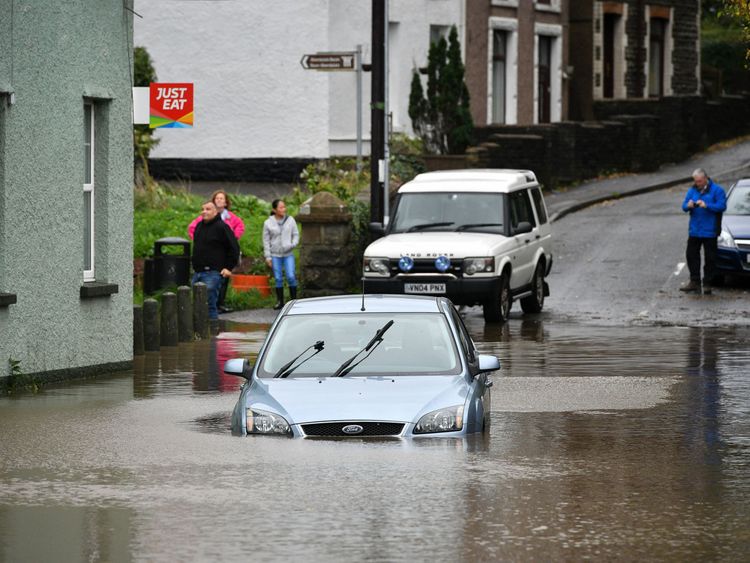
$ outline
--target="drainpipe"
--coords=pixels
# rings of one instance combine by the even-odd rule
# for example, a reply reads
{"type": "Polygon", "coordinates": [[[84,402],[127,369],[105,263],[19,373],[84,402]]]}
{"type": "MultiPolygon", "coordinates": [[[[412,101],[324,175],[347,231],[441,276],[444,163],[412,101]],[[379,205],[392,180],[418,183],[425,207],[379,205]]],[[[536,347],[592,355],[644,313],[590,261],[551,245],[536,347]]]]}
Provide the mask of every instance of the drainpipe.
{"type": "Polygon", "coordinates": [[[644,25],[645,12],[644,5],[644,0],[636,0],[637,23],[636,30],[637,49],[636,50],[636,63],[637,67],[636,80],[636,88],[638,93],[638,97],[645,97],[644,90],[645,55],[644,38],[645,40],[644,25]]]}

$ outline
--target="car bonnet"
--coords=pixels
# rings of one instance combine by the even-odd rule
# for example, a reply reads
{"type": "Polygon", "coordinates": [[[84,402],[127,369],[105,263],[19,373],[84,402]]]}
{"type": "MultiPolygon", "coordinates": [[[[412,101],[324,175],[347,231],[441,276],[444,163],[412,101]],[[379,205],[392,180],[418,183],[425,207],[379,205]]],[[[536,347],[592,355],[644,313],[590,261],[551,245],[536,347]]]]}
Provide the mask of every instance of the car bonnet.
{"type": "Polygon", "coordinates": [[[729,215],[725,214],[723,217],[724,226],[729,229],[730,232],[734,238],[745,239],[750,239],[750,215],[729,215]]]}
{"type": "Polygon", "coordinates": [[[406,254],[415,258],[445,255],[450,257],[463,258],[467,256],[476,256],[493,255],[496,245],[512,239],[498,234],[470,232],[414,232],[412,233],[398,233],[389,235],[374,242],[367,248],[366,255],[374,257],[379,256],[392,257],[406,254]]]}
{"type": "Polygon", "coordinates": [[[416,419],[419,415],[432,410],[464,403],[469,389],[464,375],[450,376],[414,376],[368,377],[346,376],[342,378],[299,378],[255,380],[247,398],[247,406],[277,412],[293,424],[333,420],[340,421],[368,420],[409,422],[416,419]]]}

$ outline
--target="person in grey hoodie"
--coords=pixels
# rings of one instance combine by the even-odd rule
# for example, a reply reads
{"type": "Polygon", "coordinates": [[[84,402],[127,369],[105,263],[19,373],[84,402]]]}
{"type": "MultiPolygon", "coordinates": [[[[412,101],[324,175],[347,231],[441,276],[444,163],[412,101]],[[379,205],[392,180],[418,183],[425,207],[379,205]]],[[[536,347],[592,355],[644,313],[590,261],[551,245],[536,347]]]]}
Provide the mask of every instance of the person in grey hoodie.
{"type": "Polygon", "coordinates": [[[293,252],[299,241],[299,232],[295,221],[293,217],[286,215],[286,206],[284,201],[277,199],[272,202],[272,211],[270,217],[264,222],[263,231],[263,237],[264,255],[268,266],[272,268],[276,287],[277,302],[273,309],[282,309],[284,302],[282,268],[285,272],[291,299],[297,299],[297,281],[295,275],[295,259],[293,252]]]}

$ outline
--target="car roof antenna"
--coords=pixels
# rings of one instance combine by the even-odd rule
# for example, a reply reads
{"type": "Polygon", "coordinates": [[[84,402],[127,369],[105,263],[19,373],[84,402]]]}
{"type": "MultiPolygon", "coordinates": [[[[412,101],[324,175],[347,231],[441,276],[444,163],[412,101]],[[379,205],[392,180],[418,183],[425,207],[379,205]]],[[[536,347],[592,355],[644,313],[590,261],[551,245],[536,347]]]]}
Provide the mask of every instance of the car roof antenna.
{"type": "Polygon", "coordinates": [[[362,312],[366,311],[365,306],[365,293],[364,278],[363,276],[362,283],[362,301],[361,310],[362,312]]]}

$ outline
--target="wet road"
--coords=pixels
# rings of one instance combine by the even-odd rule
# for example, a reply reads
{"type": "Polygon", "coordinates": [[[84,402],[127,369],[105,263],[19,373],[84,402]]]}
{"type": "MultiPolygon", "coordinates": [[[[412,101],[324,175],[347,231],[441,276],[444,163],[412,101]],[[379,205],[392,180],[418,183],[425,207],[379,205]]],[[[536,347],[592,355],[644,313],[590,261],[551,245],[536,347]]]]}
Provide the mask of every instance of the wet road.
{"type": "Polygon", "coordinates": [[[743,328],[608,327],[514,318],[503,327],[486,326],[470,313],[467,324],[482,351],[501,356],[504,369],[494,377],[490,434],[465,440],[329,441],[231,437],[228,426],[240,381],[218,373],[217,364],[230,356],[257,353],[266,326],[232,325],[217,339],[146,354],[132,371],[99,380],[48,388],[39,394],[0,398],[0,561],[259,560],[509,560],[518,561],[587,560],[741,561],[750,553],[750,394],[748,330],[743,328]]]}

